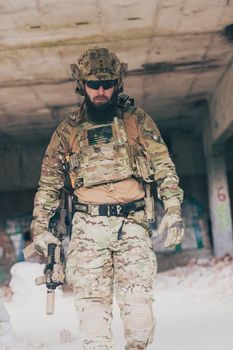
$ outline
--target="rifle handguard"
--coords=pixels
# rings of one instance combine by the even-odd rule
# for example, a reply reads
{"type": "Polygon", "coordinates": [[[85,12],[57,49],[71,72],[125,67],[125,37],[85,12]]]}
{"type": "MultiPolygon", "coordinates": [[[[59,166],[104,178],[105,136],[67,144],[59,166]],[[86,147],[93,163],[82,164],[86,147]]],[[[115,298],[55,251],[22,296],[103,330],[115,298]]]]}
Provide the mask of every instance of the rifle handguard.
{"type": "Polygon", "coordinates": [[[59,246],[51,242],[48,246],[48,262],[46,265],[44,270],[46,285],[48,289],[55,289],[59,286],[63,284],[65,276],[64,275],[62,263],[63,259],[63,254],[61,246],[59,246]]]}

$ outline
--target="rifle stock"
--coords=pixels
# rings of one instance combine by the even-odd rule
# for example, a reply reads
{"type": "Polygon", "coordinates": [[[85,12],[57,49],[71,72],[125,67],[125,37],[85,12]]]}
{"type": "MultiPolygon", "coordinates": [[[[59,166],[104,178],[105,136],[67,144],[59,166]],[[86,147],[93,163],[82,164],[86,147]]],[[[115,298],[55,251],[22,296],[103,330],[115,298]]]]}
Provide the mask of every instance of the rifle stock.
{"type": "Polygon", "coordinates": [[[23,249],[23,252],[25,260],[29,259],[34,253],[38,253],[35,248],[34,243],[33,241],[32,243],[31,243],[23,249]]]}
{"type": "MultiPolygon", "coordinates": [[[[46,313],[47,315],[51,315],[54,314],[55,293],[55,291],[51,289],[47,289],[46,300],[46,313]]],[[[35,248],[35,246],[33,242],[24,248],[23,252],[25,260],[29,259],[31,256],[38,252],[35,248]]],[[[46,284],[46,277],[44,274],[43,276],[38,277],[35,279],[35,283],[38,287],[39,286],[43,284],[46,284]]]]}

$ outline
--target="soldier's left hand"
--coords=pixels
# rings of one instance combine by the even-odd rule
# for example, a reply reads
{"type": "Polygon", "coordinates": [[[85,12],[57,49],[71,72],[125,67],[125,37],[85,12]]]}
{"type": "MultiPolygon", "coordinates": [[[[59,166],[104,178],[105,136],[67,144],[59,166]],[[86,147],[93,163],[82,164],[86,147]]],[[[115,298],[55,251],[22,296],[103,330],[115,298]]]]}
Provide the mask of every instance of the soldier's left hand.
{"type": "Polygon", "coordinates": [[[167,231],[167,236],[164,245],[166,248],[173,247],[177,245],[182,241],[184,233],[184,225],[183,220],[181,216],[180,210],[177,210],[177,208],[169,208],[165,214],[161,222],[158,230],[157,235],[159,235],[167,231]]]}

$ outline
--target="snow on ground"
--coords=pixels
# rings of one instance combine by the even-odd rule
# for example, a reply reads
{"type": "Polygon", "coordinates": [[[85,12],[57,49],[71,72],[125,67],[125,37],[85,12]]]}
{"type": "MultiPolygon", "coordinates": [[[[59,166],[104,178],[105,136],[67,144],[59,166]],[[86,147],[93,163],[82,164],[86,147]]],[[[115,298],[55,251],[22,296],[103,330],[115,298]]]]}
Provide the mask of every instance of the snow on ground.
{"type": "MultiPolygon", "coordinates": [[[[181,267],[158,274],[155,283],[155,302],[154,309],[156,317],[156,333],[155,340],[147,349],[166,350],[233,350],[233,261],[226,258],[219,261],[215,259],[193,261],[186,267],[181,267]]],[[[29,343],[28,349],[57,350],[77,350],[81,349],[78,330],[78,323],[72,294],[56,290],[55,315],[45,315],[46,291],[44,286],[34,286],[34,279],[42,274],[43,266],[36,263],[23,262],[15,264],[12,268],[12,275],[11,286],[14,293],[12,301],[6,304],[16,334],[29,343]]],[[[113,328],[116,350],[124,350],[123,330],[118,308],[115,302],[113,328]]]]}

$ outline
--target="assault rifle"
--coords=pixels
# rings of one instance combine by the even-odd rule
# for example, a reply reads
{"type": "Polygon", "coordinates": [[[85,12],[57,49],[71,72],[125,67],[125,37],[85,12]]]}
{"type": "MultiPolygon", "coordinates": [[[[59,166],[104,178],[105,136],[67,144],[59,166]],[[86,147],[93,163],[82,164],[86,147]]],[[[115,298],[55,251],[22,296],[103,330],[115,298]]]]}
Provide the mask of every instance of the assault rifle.
{"type": "MultiPolygon", "coordinates": [[[[37,286],[38,285],[46,284],[47,291],[46,314],[53,314],[54,312],[55,289],[64,283],[65,275],[64,276],[65,259],[63,247],[62,242],[67,236],[71,236],[73,208],[72,207],[72,196],[63,188],[61,193],[60,204],[54,215],[51,218],[49,224],[49,231],[56,237],[61,241],[61,246],[54,243],[48,244],[48,253],[47,262],[44,271],[44,275],[40,277],[36,278],[35,282],[37,286]]],[[[35,248],[34,242],[32,243],[24,249],[24,256],[26,261],[34,252],[39,253],[35,248]]]]}

